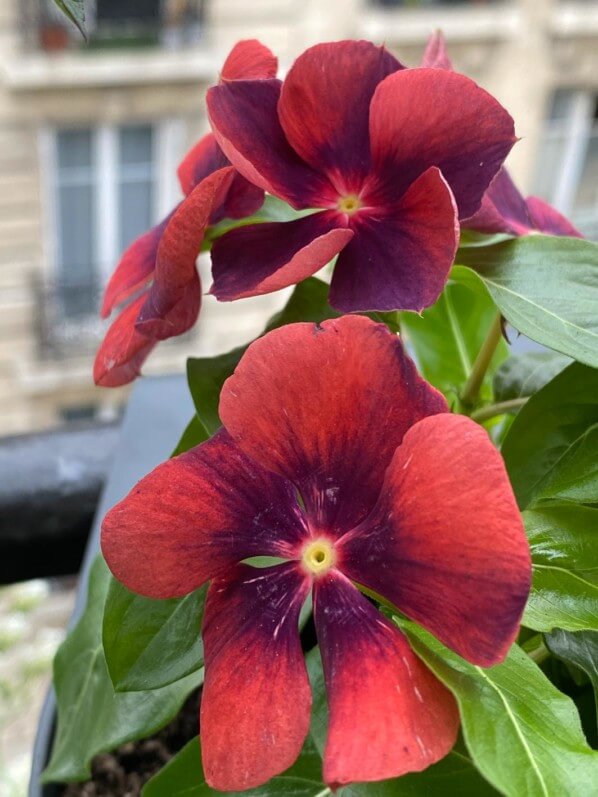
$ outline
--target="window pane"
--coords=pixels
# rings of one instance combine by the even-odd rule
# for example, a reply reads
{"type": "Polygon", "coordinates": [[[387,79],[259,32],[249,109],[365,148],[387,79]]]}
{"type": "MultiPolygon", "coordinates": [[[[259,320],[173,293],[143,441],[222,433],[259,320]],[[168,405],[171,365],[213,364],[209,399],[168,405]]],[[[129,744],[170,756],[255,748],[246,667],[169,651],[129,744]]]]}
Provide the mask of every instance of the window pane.
{"type": "Polygon", "coordinates": [[[119,188],[120,217],[120,236],[119,245],[121,252],[136,238],[148,229],[152,225],[153,186],[151,180],[143,181],[122,181],[119,188]]]}
{"type": "Polygon", "coordinates": [[[60,171],[71,168],[80,168],[91,172],[92,164],[92,136],[90,130],[68,130],[59,132],[57,141],[58,157],[58,167],[60,171]]]}
{"type": "Polygon", "coordinates": [[[134,20],[159,20],[160,16],[160,0],[97,0],[97,7],[96,16],[99,21],[134,20]]]}
{"type": "Polygon", "coordinates": [[[120,162],[121,166],[125,166],[133,164],[151,164],[152,160],[153,138],[153,131],[151,126],[143,125],[145,126],[133,126],[120,128],[120,162]]]}
{"type": "Polygon", "coordinates": [[[95,231],[95,185],[93,157],[93,138],[91,130],[67,130],[57,133],[57,196],[58,200],[57,215],[58,254],[57,273],[57,289],[62,311],[67,318],[77,318],[95,312],[96,298],[94,255],[96,250],[95,231]]]}
{"type": "Polygon", "coordinates": [[[119,130],[119,246],[122,251],[137,237],[151,227],[153,220],[154,190],[153,141],[154,130],[150,125],[125,126],[119,130]]]}

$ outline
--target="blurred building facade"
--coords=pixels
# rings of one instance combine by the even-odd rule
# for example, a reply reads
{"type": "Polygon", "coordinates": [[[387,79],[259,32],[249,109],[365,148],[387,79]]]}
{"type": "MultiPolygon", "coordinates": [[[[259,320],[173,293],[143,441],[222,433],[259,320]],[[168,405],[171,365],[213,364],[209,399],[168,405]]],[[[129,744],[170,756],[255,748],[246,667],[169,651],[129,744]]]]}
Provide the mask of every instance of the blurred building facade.
{"type": "MultiPolygon", "coordinates": [[[[89,46],[53,9],[52,0],[2,0],[0,14],[0,435],[42,428],[70,419],[117,412],[127,392],[95,389],[90,378],[93,354],[105,326],[96,318],[100,291],[124,246],[173,207],[177,197],[176,166],[185,149],[208,127],[202,106],[205,89],[213,81],[228,49],[240,38],[259,37],[279,54],[284,69],[303,48],[318,40],[362,37],[387,44],[406,64],[417,65],[429,32],[443,28],[456,66],[496,95],[514,115],[521,138],[509,162],[520,187],[540,194],[571,216],[588,235],[598,238],[598,2],[590,0],[305,0],[96,0],[88,5],[89,46]]],[[[183,369],[186,355],[218,352],[254,335],[280,297],[266,297],[217,307],[207,299],[198,328],[184,338],[159,346],[148,362],[147,373],[183,369]]]]}

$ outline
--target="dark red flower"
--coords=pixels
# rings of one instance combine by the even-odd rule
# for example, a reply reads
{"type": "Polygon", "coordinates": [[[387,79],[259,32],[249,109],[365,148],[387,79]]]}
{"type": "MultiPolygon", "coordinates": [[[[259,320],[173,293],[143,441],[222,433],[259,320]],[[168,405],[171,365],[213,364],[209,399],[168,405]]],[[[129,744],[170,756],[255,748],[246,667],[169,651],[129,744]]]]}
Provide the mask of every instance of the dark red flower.
{"type": "Polygon", "coordinates": [[[250,181],[299,209],[318,208],[322,211],[291,222],[245,226],[231,231],[214,243],[212,253],[214,283],[211,290],[221,301],[269,292],[296,282],[317,271],[339,252],[330,290],[330,303],[341,311],[409,309],[418,311],[434,302],[442,290],[454,258],[458,238],[457,205],[459,218],[471,216],[479,207],[482,196],[515,141],[512,119],[496,100],[463,75],[432,69],[406,69],[385,49],[364,41],[346,41],[312,47],[299,57],[284,80],[226,82],[208,91],[208,111],[216,138],[233,165],[250,181]]]}
{"type": "Polygon", "coordinates": [[[300,751],[309,727],[310,691],[297,628],[300,608],[313,589],[315,625],[322,654],[330,714],[323,778],[330,784],[377,780],[421,770],[444,756],[455,742],[459,719],[453,697],[412,652],[405,636],[356,589],[357,583],[380,595],[470,661],[486,667],[502,660],[515,637],[530,585],[530,555],[519,513],[501,458],[482,428],[466,417],[449,414],[443,396],[419,377],[396,335],[365,317],[347,316],[320,325],[294,323],[253,342],[221,393],[220,414],[225,427],[204,444],[159,466],[107,515],[102,530],[102,551],[114,575],[132,590],[157,599],[185,595],[210,579],[203,629],[206,675],[199,723],[207,783],[219,789],[237,791],[257,786],[289,767],[300,751]],[[242,562],[256,554],[284,558],[285,563],[259,570],[242,562]]]}
{"type": "MultiPolygon", "coordinates": [[[[506,168],[501,168],[484,195],[480,209],[470,218],[463,221],[463,227],[485,233],[505,233],[516,236],[539,232],[555,235],[583,237],[567,218],[543,200],[534,196],[524,198],[514,184],[506,168]]],[[[448,54],[443,34],[439,31],[429,38],[422,62],[422,66],[450,70],[455,69],[448,54]]]]}
{"type": "MultiPolygon", "coordinates": [[[[190,150],[179,166],[178,176],[185,199],[162,222],[133,242],[123,255],[106,288],[101,313],[103,318],[108,317],[114,308],[140,291],[145,292],[123,310],[109,329],[97,354],[94,366],[94,379],[97,384],[111,387],[126,384],[139,375],[141,366],[158,341],[179,335],[191,328],[197,319],[201,304],[201,288],[196,269],[196,260],[207,225],[216,223],[225,217],[236,219],[250,215],[260,208],[264,199],[264,192],[235,172],[210,132],[190,150]]],[[[273,78],[277,70],[277,60],[268,49],[255,40],[241,41],[233,48],[224,65],[221,76],[223,82],[244,78],[259,79],[273,78]]]]}

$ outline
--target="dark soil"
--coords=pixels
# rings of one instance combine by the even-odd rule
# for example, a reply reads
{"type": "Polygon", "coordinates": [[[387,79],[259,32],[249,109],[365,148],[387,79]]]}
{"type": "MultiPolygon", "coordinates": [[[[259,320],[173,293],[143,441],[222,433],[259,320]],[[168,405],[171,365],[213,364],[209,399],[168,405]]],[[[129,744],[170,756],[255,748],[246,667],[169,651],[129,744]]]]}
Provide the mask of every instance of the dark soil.
{"type": "Polygon", "coordinates": [[[153,737],[149,739],[124,744],[112,753],[100,754],[92,761],[92,779],[86,782],[70,784],[64,790],[63,797],[139,797],[144,784],[154,775],[190,740],[198,734],[199,702],[199,689],[190,696],[177,716],[171,723],[153,737]]]}

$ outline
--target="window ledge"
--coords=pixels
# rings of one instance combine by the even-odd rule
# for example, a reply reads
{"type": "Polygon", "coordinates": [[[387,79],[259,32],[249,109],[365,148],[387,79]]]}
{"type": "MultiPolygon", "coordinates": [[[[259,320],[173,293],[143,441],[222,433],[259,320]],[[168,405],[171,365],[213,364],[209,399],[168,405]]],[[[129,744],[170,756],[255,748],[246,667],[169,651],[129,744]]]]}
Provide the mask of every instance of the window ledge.
{"type": "Polygon", "coordinates": [[[36,53],[19,55],[2,66],[7,86],[13,90],[40,90],[47,89],[103,87],[131,85],[181,83],[196,83],[202,81],[213,81],[217,73],[218,56],[210,50],[196,48],[174,52],[157,49],[145,52],[113,51],[100,53],[80,52],[67,52],[58,54],[36,53]]]}
{"type": "Polygon", "coordinates": [[[402,8],[375,9],[363,15],[360,33],[368,39],[389,41],[395,44],[419,44],[426,41],[431,32],[436,29],[441,29],[449,41],[462,42],[486,40],[490,41],[510,37],[518,30],[520,23],[520,14],[518,9],[509,2],[502,3],[498,2],[490,6],[473,7],[465,2],[462,6],[450,7],[432,7],[416,9],[402,8]]]}

